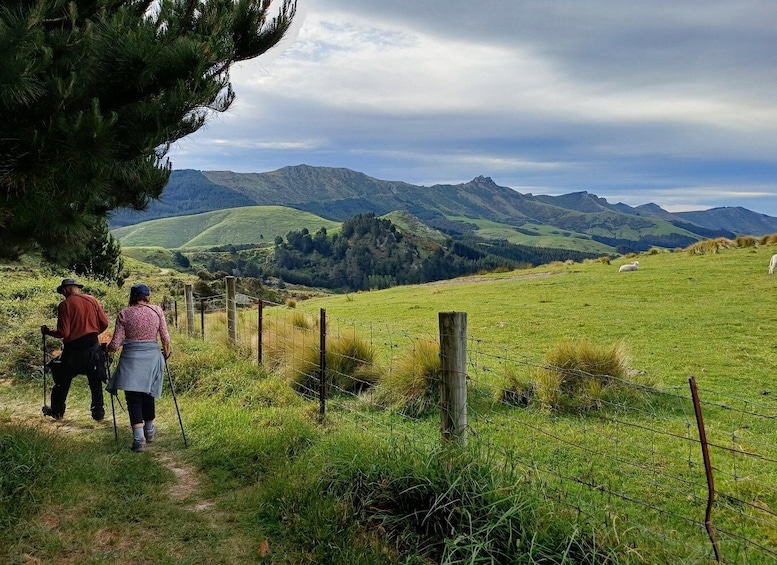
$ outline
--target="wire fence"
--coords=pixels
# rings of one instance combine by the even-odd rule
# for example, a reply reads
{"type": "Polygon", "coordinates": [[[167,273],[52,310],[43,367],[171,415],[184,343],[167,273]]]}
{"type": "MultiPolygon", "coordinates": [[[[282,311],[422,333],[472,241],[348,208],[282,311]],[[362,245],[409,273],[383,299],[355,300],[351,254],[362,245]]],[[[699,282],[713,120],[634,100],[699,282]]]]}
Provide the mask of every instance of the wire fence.
{"type": "MultiPolygon", "coordinates": [[[[777,409],[768,397],[755,400],[697,387],[692,375],[687,386],[658,388],[630,379],[616,379],[608,375],[578,374],[588,385],[577,399],[578,411],[551,410],[536,398],[551,367],[542,360],[516,355],[507,347],[466,336],[466,414],[467,448],[481,452],[498,469],[519,483],[533,482],[543,497],[575,519],[598,525],[636,551],[652,551],[682,562],[777,563],[777,409]]],[[[324,309],[316,316],[251,297],[240,297],[232,329],[227,330],[226,296],[200,298],[198,327],[187,326],[187,314],[170,307],[170,322],[180,330],[211,340],[225,340],[269,369],[284,374],[297,392],[319,403],[321,415],[421,445],[433,445],[441,441],[441,365],[443,335],[415,336],[387,325],[326,317],[324,309]]]]}

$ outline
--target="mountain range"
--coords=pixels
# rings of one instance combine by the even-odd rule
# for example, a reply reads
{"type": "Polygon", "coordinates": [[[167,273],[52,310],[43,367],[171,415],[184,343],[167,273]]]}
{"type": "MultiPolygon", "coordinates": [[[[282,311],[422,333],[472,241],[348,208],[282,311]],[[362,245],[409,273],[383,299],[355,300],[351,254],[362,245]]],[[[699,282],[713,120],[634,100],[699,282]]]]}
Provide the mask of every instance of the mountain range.
{"type": "MultiPolygon", "coordinates": [[[[110,226],[121,242],[128,232],[125,226],[133,226],[156,219],[196,215],[221,210],[274,206],[287,207],[318,216],[329,223],[343,221],[358,214],[371,213],[381,216],[397,211],[408,212],[430,227],[452,235],[466,234],[518,244],[601,253],[646,250],[653,246],[670,248],[685,247],[699,240],[717,237],[735,238],[740,235],[758,236],[777,232],[777,219],[739,207],[715,208],[703,211],[671,213],[654,204],[632,207],[622,203],[613,204],[586,191],[557,196],[522,194],[508,187],[498,186],[490,177],[480,176],[466,183],[451,185],[420,186],[398,181],[379,180],[349,169],[297,165],[263,173],[240,173],[222,171],[174,170],[160,200],[152,202],[145,211],[116,210],[110,218],[110,226]]],[[[187,233],[196,232],[198,223],[212,232],[208,241],[230,243],[219,239],[211,217],[203,216],[201,220],[189,217],[185,220],[187,233]]]]}

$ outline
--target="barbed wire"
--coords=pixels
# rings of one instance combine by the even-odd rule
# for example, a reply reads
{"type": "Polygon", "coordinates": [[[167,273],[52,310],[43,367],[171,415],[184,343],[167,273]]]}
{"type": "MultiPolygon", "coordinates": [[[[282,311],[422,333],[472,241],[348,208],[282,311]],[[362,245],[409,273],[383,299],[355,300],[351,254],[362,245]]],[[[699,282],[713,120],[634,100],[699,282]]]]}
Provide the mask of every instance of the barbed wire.
{"type": "MultiPolygon", "coordinates": [[[[639,374],[623,377],[565,369],[471,336],[467,341],[468,432],[472,443],[489,450],[505,465],[519,466],[539,483],[547,500],[574,509],[593,521],[605,523],[615,515],[626,524],[622,532],[634,530],[643,544],[648,538],[663,546],[662,551],[679,559],[709,559],[713,552],[705,534],[704,507],[709,493],[695,411],[689,390],[679,386],[657,387],[639,374]],[[539,402],[536,396],[544,374],[561,369],[571,381],[600,383],[576,397],[583,411],[569,414],[539,402]]],[[[236,345],[286,377],[298,393],[313,401],[321,399],[321,346],[326,354],[325,397],[327,417],[424,446],[440,441],[440,428],[430,423],[430,412],[439,410],[440,375],[423,358],[430,344],[438,348],[442,336],[416,336],[381,323],[328,318],[323,329],[321,317],[254,297],[244,297],[237,309],[236,345]],[[419,389],[424,388],[428,398],[419,398],[419,389]],[[345,345],[337,346],[337,340],[346,336],[345,345]]],[[[713,519],[726,562],[745,562],[736,559],[773,560],[777,527],[777,445],[773,441],[777,427],[774,405],[700,387],[700,401],[715,480],[713,519]]],[[[202,329],[191,333],[210,339],[226,339],[226,306],[223,295],[201,299],[202,329]]]]}

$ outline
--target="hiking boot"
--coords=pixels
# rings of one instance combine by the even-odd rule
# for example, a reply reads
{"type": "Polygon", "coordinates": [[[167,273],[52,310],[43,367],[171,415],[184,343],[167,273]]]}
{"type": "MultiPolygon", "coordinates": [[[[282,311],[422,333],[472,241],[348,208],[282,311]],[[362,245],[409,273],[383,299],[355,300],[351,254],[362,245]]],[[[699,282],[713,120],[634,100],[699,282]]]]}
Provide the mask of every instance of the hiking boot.
{"type": "Polygon", "coordinates": [[[144,428],[144,436],[147,443],[150,443],[154,441],[156,433],[156,429],[154,423],[149,426],[144,428]]]}
{"type": "Polygon", "coordinates": [[[146,441],[145,437],[139,440],[135,439],[133,442],[131,447],[131,451],[136,452],[144,452],[145,450],[146,445],[146,441]]]}
{"type": "Polygon", "coordinates": [[[91,406],[91,412],[92,418],[96,421],[102,421],[105,416],[105,411],[103,406],[91,406]]]}
{"type": "Polygon", "coordinates": [[[54,420],[61,420],[63,417],[63,413],[56,411],[52,408],[46,405],[42,406],[42,412],[44,416],[52,417],[54,420]]]}

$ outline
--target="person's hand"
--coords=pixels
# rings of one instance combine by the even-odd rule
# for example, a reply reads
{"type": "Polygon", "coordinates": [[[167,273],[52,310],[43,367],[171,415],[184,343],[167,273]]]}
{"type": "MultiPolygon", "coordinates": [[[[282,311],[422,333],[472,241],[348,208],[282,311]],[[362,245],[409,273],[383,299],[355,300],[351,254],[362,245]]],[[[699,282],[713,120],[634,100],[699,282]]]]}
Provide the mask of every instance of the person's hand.
{"type": "Polygon", "coordinates": [[[48,335],[49,331],[49,330],[48,326],[44,324],[40,326],[40,330],[43,335],[48,335]]]}

